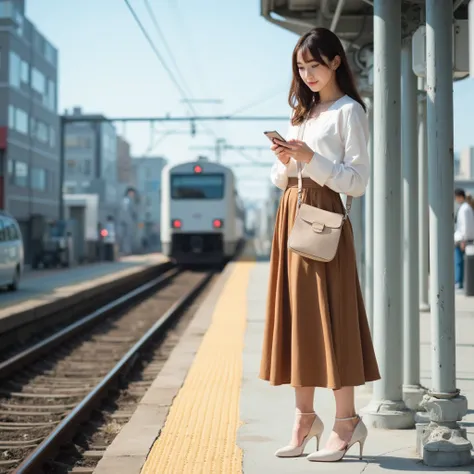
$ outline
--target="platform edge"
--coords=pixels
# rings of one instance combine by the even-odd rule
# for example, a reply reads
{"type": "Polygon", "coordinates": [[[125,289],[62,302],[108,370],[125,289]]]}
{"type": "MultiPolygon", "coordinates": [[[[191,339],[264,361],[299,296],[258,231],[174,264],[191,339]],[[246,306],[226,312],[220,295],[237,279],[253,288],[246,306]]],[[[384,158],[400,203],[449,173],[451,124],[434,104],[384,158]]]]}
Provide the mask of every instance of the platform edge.
{"type": "Polygon", "coordinates": [[[137,407],[133,415],[108,448],[94,470],[94,474],[140,474],[146,460],[166,421],[171,406],[174,399],[183,385],[203,339],[212,321],[215,306],[229,278],[234,271],[238,262],[230,262],[213,285],[209,293],[189,324],[180,340],[173,350],[160,373],[149,388],[137,407]],[[129,459],[126,472],[117,470],[124,459],[129,459]]]}

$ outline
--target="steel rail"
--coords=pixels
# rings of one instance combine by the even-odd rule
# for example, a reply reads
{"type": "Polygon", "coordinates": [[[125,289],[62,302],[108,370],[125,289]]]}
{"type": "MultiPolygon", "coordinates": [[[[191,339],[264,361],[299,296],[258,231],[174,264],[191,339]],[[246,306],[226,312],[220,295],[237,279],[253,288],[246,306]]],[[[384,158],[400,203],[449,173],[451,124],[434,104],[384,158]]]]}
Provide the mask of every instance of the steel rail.
{"type": "Polygon", "coordinates": [[[94,325],[106,318],[113,312],[117,311],[160,286],[167,283],[178,274],[182,271],[176,267],[174,267],[158,277],[142,285],[120,297],[108,303],[91,313],[74,322],[50,336],[31,346],[10,358],[0,363],[0,380],[5,378],[29,364],[39,359],[39,357],[51,351],[51,349],[80,333],[89,327],[94,325]]]}
{"type": "Polygon", "coordinates": [[[111,389],[116,385],[123,373],[126,373],[138,358],[140,352],[151,340],[163,334],[166,330],[177,318],[187,304],[196,297],[214,275],[214,270],[207,274],[169,309],[142,337],[120,360],[99,383],[68,415],[18,467],[14,470],[12,474],[37,474],[42,471],[43,464],[58,451],[60,447],[69,441],[74,435],[78,426],[86,420],[92,412],[108,394],[111,389]]]}

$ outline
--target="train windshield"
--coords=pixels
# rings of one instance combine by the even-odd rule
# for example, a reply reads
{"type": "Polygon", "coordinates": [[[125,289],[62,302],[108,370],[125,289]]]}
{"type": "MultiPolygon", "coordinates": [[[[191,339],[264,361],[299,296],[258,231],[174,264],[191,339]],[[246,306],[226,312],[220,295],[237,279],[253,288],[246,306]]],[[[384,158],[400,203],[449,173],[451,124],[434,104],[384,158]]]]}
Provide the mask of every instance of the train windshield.
{"type": "Polygon", "coordinates": [[[224,194],[224,174],[183,174],[181,175],[175,175],[171,176],[171,193],[172,199],[222,199],[224,194]]]}

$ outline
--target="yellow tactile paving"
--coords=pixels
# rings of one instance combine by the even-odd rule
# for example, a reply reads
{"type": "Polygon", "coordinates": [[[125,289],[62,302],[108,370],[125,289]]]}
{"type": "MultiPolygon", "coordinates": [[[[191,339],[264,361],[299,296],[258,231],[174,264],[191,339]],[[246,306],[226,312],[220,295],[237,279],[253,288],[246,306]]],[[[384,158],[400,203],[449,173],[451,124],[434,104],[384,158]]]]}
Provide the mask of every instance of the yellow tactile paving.
{"type": "Polygon", "coordinates": [[[250,270],[255,263],[247,262],[239,262],[235,267],[227,282],[215,307],[212,322],[204,338],[183,386],[174,401],[161,434],[152,449],[142,470],[143,474],[242,474],[242,453],[236,444],[236,436],[239,425],[239,409],[242,368],[242,355],[246,322],[247,300],[246,296],[250,270]]]}

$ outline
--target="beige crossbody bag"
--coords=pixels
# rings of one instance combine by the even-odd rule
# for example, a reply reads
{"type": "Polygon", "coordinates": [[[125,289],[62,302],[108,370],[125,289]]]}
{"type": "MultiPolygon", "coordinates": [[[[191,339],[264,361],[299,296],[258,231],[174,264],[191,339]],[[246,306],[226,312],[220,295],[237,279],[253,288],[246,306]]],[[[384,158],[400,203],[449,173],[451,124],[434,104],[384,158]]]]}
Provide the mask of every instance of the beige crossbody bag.
{"type": "MultiPolygon", "coordinates": [[[[301,202],[302,198],[302,164],[297,161],[298,181],[298,192],[297,211],[294,225],[290,233],[288,241],[288,249],[303,257],[322,262],[329,262],[335,258],[343,225],[350,212],[352,201],[352,197],[347,195],[346,209],[344,214],[337,213],[324,210],[301,202]]],[[[301,140],[303,135],[306,124],[306,119],[304,124],[299,128],[298,139],[301,140]]]]}

